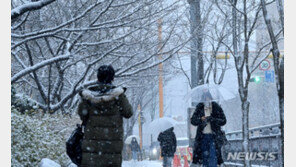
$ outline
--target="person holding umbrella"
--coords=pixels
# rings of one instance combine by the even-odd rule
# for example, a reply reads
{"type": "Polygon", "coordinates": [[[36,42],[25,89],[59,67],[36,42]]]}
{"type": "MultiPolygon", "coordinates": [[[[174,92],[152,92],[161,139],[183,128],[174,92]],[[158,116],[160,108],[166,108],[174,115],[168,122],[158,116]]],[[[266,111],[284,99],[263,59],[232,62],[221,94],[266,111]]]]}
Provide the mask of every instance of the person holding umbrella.
{"type": "Polygon", "coordinates": [[[160,133],[158,137],[158,141],[160,142],[161,151],[161,155],[163,158],[163,167],[171,167],[171,163],[175,152],[176,152],[176,148],[177,146],[175,133],[173,132],[174,128],[172,127],[160,133]]]}
{"type": "Polygon", "coordinates": [[[138,155],[136,154],[140,151],[140,147],[135,137],[133,137],[131,142],[130,146],[132,153],[132,159],[135,160],[133,161],[138,160],[138,155]]]}
{"type": "Polygon", "coordinates": [[[217,167],[217,165],[223,165],[223,161],[221,153],[221,148],[225,141],[225,135],[221,129],[221,125],[222,126],[226,124],[226,118],[222,109],[216,102],[214,102],[210,92],[208,91],[203,91],[201,102],[197,105],[194,113],[191,119],[191,124],[197,127],[198,125],[194,144],[193,157],[193,161],[191,167],[201,166],[201,163],[205,167],[217,167]]]}

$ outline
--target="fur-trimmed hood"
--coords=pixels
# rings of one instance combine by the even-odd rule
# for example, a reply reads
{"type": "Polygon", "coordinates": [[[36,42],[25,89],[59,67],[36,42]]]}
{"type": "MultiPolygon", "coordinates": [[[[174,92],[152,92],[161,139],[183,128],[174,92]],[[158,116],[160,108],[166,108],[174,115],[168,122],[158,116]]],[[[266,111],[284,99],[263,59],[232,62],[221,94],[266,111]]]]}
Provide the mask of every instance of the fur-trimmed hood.
{"type": "Polygon", "coordinates": [[[91,103],[95,103],[95,104],[99,103],[113,100],[117,98],[126,91],[126,88],[122,87],[117,87],[109,85],[101,85],[97,86],[82,90],[80,93],[81,98],[85,100],[89,100],[91,103]]]}

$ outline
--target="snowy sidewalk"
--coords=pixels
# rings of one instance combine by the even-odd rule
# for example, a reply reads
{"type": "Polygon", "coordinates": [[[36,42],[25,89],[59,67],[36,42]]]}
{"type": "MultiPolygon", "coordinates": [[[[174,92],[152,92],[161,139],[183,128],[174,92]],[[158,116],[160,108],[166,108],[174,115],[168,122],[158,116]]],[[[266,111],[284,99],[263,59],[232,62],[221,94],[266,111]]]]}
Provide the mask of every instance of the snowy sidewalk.
{"type": "Polygon", "coordinates": [[[162,162],[160,161],[153,161],[146,160],[142,161],[123,161],[122,166],[123,167],[162,167],[162,162]]]}

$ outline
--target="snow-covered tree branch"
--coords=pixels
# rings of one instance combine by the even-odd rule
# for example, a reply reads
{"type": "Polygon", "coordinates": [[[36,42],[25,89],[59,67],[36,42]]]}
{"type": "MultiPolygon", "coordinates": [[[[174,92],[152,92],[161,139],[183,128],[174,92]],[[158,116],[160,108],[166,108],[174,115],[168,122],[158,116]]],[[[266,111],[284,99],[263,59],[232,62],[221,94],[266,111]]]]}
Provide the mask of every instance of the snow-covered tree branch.
{"type": "Polygon", "coordinates": [[[52,112],[63,110],[71,106],[75,103],[76,95],[82,88],[96,83],[95,79],[96,69],[103,64],[112,64],[117,71],[118,83],[136,76],[147,76],[145,72],[154,69],[159,63],[163,63],[173,57],[188,41],[188,39],[176,41],[173,40],[178,39],[176,26],[179,22],[181,15],[175,16],[174,11],[178,8],[179,0],[159,7],[160,0],[151,0],[153,1],[140,0],[116,1],[112,0],[96,1],[98,0],[84,1],[75,0],[70,2],[58,1],[49,4],[37,10],[32,11],[27,15],[21,16],[12,23],[12,41],[11,48],[13,53],[12,66],[12,77],[11,82],[16,85],[17,89],[30,96],[35,100],[39,102],[41,108],[47,111],[52,112]],[[157,43],[158,39],[157,23],[159,19],[163,19],[163,38],[161,50],[160,50],[157,43]],[[155,58],[161,51],[164,56],[163,60],[155,62],[155,58]],[[62,55],[66,55],[71,53],[71,59],[57,59],[62,55]],[[26,82],[17,82],[20,79],[26,82]]]}
{"type": "Polygon", "coordinates": [[[45,6],[50,4],[55,1],[57,0],[39,0],[41,1],[27,3],[19,6],[15,8],[11,11],[11,20],[15,19],[20,16],[27,12],[40,9],[45,6]]]}

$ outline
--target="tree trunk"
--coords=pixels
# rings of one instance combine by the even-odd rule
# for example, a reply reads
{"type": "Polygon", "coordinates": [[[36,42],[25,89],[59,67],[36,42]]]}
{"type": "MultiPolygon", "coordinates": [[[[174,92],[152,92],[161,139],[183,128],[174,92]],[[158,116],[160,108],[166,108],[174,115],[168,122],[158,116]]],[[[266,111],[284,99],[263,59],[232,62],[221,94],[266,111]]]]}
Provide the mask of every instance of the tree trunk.
{"type": "Polygon", "coordinates": [[[190,5],[190,14],[191,34],[192,38],[191,45],[191,82],[192,88],[193,88],[204,83],[204,66],[202,52],[202,38],[203,40],[202,33],[201,17],[200,4],[200,0],[187,0],[190,5]]]}
{"type": "Polygon", "coordinates": [[[276,0],[278,12],[279,12],[280,22],[281,20],[281,26],[283,30],[282,33],[283,31],[283,36],[284,34],[284,12],[283,1],[281,0],[276,0]]]}
{"type": "Polygon", "coordinates": [[[279,105],[280,119],[281,141],[281,166],[283,167],[284,165],[284,59],[282,59],[279,70],[279,77],[278,75],[279,82],[279,86],[280,88],[278,92],[279,100],[279,105]]]}
{"type": "Polygon", "coordinates": [[[280,166],[284,167],[284,86],[284,61],[282,60],[281,64],[279,63],[280,57],[280,53],[278,48],[278,44],[274,33],[270,18],[269,19],[266,7],[265,0],[261,0],[263,15],[267,28],[271,42],[272,46],[272,50],[274,66],[275,75],[276,81],[276,85],[278,94],[279,102],[279,110],[281,135],[281,154],[280,159],[281,157],[281,162],[280,166]]]}
{"type": "MultiPolygon", "coordinates": [[[[249,101],[245,100],[246,101],[243,101],[241,105],[242,105],[242,133],[243,141],[242,146],[243,144],[243,150],[246,154],[246,156],[249,152],[249,108],[250,104],[249,101]]],[[[248,158],[245,158],[244,162],[244,166],[246,167],[250,167],[250,162],[248,158]]]]}
{"type": "MultiPolygon", "coordinates": [[[[248,39],[245,39],[244,52],[242,56],[238,49],[238,45],[240,41],[240,35],[236,32],[238,32],[237,11],[236,10],[237,0],[232,0],[233,5],[232,10],[232,37],[233,51],[238,82],[240,99],[241,100],[242,122],[242,146],[243,152],[247,154],[246,155],[244,159],[244,166],[246,167],[250,167],[251,165],[250,161],[247,156],[248,156],[249,150],[249,108],[250,104],[248,100],[248,85],[250,78],[248,68],[248,64],[244,61],[248,60],[248,51],[249,53],[248,39]],[[245,85],[244,82],[244,68],[245,66],[248,74],[245,81],[245,85]]],[[[247,37],[246,33],[247,29],[247,21],[246,23],[247,18],[244,18],[245,22],[244,23],[245,38],[247,37]]]]}

